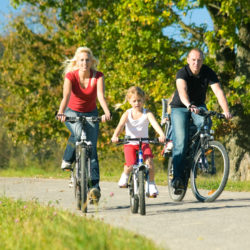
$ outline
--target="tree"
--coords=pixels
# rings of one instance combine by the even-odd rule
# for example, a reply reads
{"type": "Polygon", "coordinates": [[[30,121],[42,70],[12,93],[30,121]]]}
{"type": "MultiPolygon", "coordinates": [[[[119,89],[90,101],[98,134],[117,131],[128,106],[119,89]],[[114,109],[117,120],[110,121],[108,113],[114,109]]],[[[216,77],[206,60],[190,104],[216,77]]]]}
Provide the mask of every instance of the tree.
{"type": "MultiPolygon", "coordinates": [[[[63,0],[59,1],[53,0],[42,0],[38,2],[33,0],[12,0],[14,4],[28,3],[40,9],[41,22],[53,35],[47,33],[50,43],[58,46],[53,54],[57,58],[53,64],[58,66],[63,52],[67,47],[68,56],[72,55],[77,46],[86,45],[93,49],[95,55],[100,56],[100,69],[104,72],[106,79],[108,102],[112,104],[123,102],[125,89],[134,84],[141,86],[150,96],[148,103],[149,108],[154,112],[160,111],[160,99],[170,95],[175,87],[175,73],[185,62],[185,55],[191,47],[200,47],[206,50],[206,63],[212,66],[218,73],[222,84],[228,96],[230,104],[237,113],[237,118],[229,125],[217,124],[218,130],[231,135],[227,140],[235,172],[243,164],[242,160],[249,151],[249,131],[246,126],[249,122],[249,86],[248,82],[249,72],[249,12],[248,1],[244,0],[220,1],[202,0],[198,1],[138,0],[107,1],[103,0],[63,0]],[[183,22],[181,17],[196,8],[207,7],[213,21],[214,31],[207,31],[205,24],[198,27],[194,24],[187,24],[183,22]],[[182,42],[178,42],[161,33],[163,28],[173,24],[178,24],[183,35],[186,40],[182,42]],[[47,18],[49,9],[56,12],[56,25],[48,25],[47,18]],[[232,154],[237,147],[238,152],[236,159],[232,154]]],[[[105,124],[102,134],[104,138],[108,138],[112,132],[105,124]]],[[[30,38],[30,28],[26,26],[22,39],[30,38]]],[[[215,107],[217,103],[213,96],[209,96],[209,107],[215,107]]],[[[49,84],[56,75],[50,78],[46,77],[43,81],[49,84]]],[[[119,115],[114,113],[113,125],[117,123],[119,115]]],[[[46,52],[49,58],[51,50],[48,45],[46,52]]],[[[17,99],[25,97],[18,92],[17,99]]],[[[10,76],[6,83],[14,82],[10,76]]],[[[33,34],[32,37],[41,37],[41,35],[33,34]]],[[[13,72],[11,66],[7,72],[13,72]]],[[[52,129],[47,135],[53,134],[52,129]]],[[[21,135],[21,130],[15,133],[21,135]]],[[[57,66],[54,71],[59,72],[57,66]]],[[[122,106],[123,111],[127,106],[122,106]]],[[[21,56],[25,52],[19,52],[21,56]]],[[[57,96],[52,102],[56,102],[57,96]]],[[[29,111],[29,117],[33,114],[29,111]]],[[[44,64],[46,60],[41,60],[44,64]]]]}

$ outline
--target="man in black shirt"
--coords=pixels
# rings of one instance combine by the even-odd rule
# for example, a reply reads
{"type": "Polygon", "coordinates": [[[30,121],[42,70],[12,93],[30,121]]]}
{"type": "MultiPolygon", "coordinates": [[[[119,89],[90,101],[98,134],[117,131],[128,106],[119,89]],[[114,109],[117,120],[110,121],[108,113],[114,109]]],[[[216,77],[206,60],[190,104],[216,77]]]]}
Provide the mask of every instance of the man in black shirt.
{"type": "Polygon", "coordinates": [[[207,66],[203,64],[203,52],[198,49],[192,49],[189,53],[187,59],[187,65],[178,71],[176,78],[176,83],[177,89],[175,92],[172,102],[170,103],[171,107],[171,118],[173,129],[173,142],[174,146],[173,153],[173,162],[174,178],[172,181],[172,186],[176,189],[184,188],[183,177],[183,169],[185,162],[185,156],[188,140],[188,133],[190,116],[192,118],[195,126],[199,129],[202,125],[204,121],[203,117],[198,115],[199,110],[198,108],[206,109],[205,100],[208,86],[210,86],[215,94],[226,118],[230,120],[231,115],[227,101],[218,79],[214,71],[207,66]]]}

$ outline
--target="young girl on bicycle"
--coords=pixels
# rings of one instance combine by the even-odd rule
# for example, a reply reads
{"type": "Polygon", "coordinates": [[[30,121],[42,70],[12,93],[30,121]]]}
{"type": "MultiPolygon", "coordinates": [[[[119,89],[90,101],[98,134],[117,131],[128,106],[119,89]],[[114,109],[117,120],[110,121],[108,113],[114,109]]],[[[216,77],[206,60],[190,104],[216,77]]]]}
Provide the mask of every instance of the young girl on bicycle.
{"type": "MultiPolygon", "coordinates": [[[[132,107],[125,112],[122,116],[117,127],[116,128],[112,137],[112,142],[118,142],[118,137],[122,131],[125,126],[125,136],[128,136],[132,138],[148,138],[148,128],[149,122],[155,130],[159,135],[159,141],[164,143],[166,138],[163,131],[152,113],[148,110],[143,107],[145,100],[145,93],[141,88],[133,86],[128,89],[126,97],[126,101],[128,101],[132,107]]],[[[138,142],[132,141],[128,144],[124,144],[124,153],[126,162],[124,166],[124,170],[118,183],[119,187],[127,187],[129,175],[133,168],[132,166],[136,163],[136,152],[139,148],[138,142]]],[[[154,173],[153,156],[148,143],[142,143],[143,158],[145,162],[149,167],[149,183],[147,183],[149,186],[149,197],[155,197],[158,195],[158,191],[154,181],[154,173]]]]}

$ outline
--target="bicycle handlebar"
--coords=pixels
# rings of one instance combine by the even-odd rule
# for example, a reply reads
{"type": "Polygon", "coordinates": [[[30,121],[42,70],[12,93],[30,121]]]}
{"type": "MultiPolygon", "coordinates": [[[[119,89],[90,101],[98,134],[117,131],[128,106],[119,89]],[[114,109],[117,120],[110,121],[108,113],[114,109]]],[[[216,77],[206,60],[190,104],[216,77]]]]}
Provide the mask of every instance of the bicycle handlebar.
{"type": "Polygon", "coordinates": [[[199,113],[198,113],[199,115],[207,117],[208,116],[215,116],[220,119],[226,119],[224,115],[224,114],[219,113],[215,111],[207,111],[203,109],[199,109],[199,113]]]}
{"type": "MultiPolygon", "coordinates": [[[[101,121],[102,118],[100,117],[94,116],[88,117],[84,116],[80,116],[72,117],[66,116],[66,117],[65,121],[72,122],[87,122],[85,121],[93,122],[97,122],[101,121]]],[[[59,116],[61,115],[58,115],[55,117],[59,116]]]]}
{"type": "Polygon", "coordinates": [[[132,141],[143,142],[147,142],[151,144],[162,144],[164,143],[160,143],[158,139],[159,138],[122,138],[124,139],[119,139],[117,145],[124,144],[126,144],[132,141]]]}

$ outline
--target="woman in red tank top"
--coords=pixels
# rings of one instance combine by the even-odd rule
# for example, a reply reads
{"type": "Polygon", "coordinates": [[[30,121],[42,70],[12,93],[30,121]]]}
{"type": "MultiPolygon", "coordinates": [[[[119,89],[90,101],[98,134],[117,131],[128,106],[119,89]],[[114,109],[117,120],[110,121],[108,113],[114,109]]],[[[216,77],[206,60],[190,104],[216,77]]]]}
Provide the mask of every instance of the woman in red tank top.
{"type": "MultiPolygon", "coordinates": [[[[109,109],[104,96],[104,91],[105,87],[104,82],[104,77],[102,73],[96,70],[98,62],[93,55],[91,50],[86,47],[79,47],[76,51],[74,56],[71,60],[67,60],[64,73],[65,75],[63,91],[63,98],[60,105],[58,113],[58,117],[63,123],[66,116],[98,116],[98,113],[96,103],[97,98],[104,112],[102,117],[102,121],[110,120],[111,117],[109,109]]],[[[100,192],[99,181],[99,167],[96,147],[99,128],[99,123],[88,123],[84,126],[87,136],[87,140],[91,140],[93,147],[93,151],[91,155],[91,174],[92,188],[97,188],[100,192]]],[[[75,143],[80,137],[82,124],[77,122],[76,123],[64,122],[70,131],[71,135],[68,141],[63,158],[61,169],[71,168],[72,163],[75,161],[75,143]]]]}

